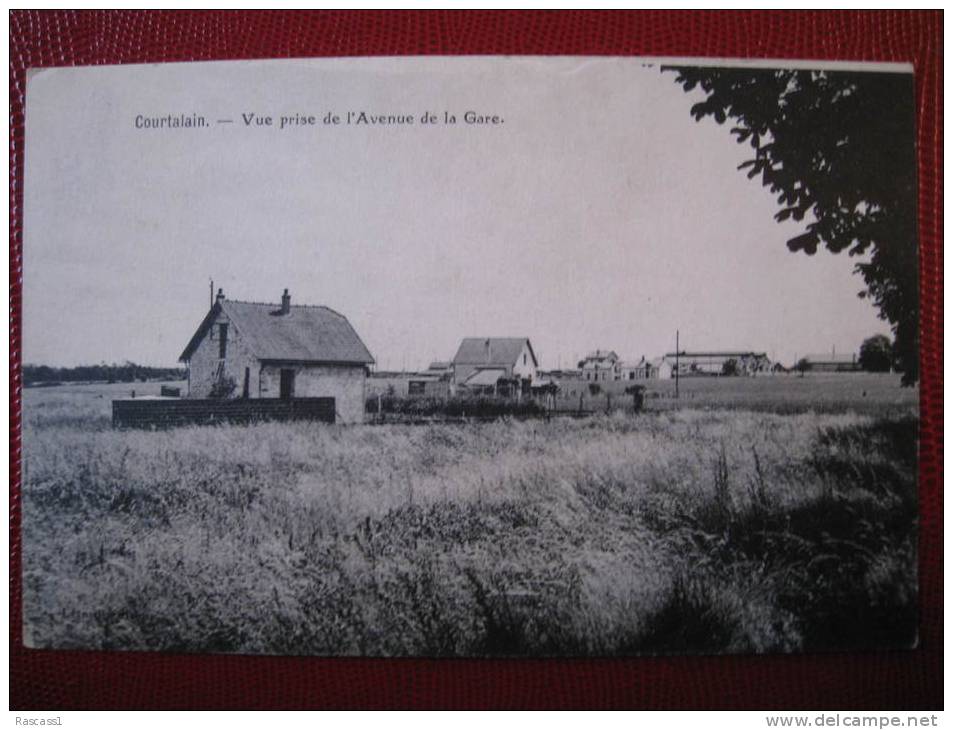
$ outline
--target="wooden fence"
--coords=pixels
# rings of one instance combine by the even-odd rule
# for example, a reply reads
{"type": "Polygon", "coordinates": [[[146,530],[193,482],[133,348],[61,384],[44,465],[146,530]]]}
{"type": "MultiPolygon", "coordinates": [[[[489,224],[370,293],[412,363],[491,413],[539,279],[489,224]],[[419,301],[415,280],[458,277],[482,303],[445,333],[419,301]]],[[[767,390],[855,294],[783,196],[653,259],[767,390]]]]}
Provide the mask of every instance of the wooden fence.
{"type": "Polygon", "coordinates": [[[149,428],[165,428],[187,425],[198,425],[222,423],[248,423],[262,421],[278,421],[305,420],[335,423],[335,399],[328,397],[314,398],[297,398],[288,400],[270,399],[245,399],[225,400],[203,399],[134,399],[114,400],[112,404],[112,422],[114,427],[149,428]]]}

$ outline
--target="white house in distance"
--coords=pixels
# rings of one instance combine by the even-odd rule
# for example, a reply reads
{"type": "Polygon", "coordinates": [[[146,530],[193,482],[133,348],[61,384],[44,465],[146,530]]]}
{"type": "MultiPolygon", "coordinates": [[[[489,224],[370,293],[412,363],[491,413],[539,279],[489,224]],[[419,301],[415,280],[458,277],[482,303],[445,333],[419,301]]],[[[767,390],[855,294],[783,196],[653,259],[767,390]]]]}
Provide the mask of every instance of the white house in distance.
{"type": "Polygon", "coordinates": [[[518,386],[520,392],[528,392],[537,373],[538,362],[529,339],[525,337],[472,337],[463,339],[452,362],[452,390],[486,394],[500,394],[509,392],[512,387],[518,386]]]}
{"type": "Polygon", "coordinates": [[[666,379],[672,377],[672,368],[663,357],[647,360],[644,355],[638,362],[622,362],[619,367],[621,380],[666,379]]]}
{"type": "Polygon", "coordinates": [[[286,288],[279,304],[259,303],[227,300],[220,288],[215,302],[179,358],[188,368],[188,395],[192,398],[261,398],[334,397],[338,423],[361,423],[364,419],[367,368],[375,361],[346,317],[324,306],[291,305],[291,298],[286,288]]]}
{"type": "Polygon", "coordinates": [[[579,364],[583,381],[602,382],[617,380],[621,378],[621,363],[619,357],[614,351],[597,350],[588,354],[579,364]]]}

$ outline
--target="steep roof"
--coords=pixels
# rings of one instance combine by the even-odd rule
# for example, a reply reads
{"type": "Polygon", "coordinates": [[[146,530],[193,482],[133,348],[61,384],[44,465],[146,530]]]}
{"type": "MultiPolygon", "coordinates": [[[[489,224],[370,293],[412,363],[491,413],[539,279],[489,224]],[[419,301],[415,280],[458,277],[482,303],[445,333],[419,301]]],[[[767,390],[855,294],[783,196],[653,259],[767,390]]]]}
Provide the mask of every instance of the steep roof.
{"type": "Polygon", "coordinates": [[[281,314],[281,305],[224,300],[212,308],[181,355],[180,361],[188,360],[220,312],[224,313],[242,338],[244,346],[259,360],[337,363],[370,364],[375,361],[353,328],[344,316],[324,306],[292,305],[288,314],[281,314]]]}
{"type": "Polygon", "coordinates": [[[614,351],[597,350],[596,351],[588,353],[585,358],[586,361],[600,361],[605,360],[618,361],[619,357],[614,351]]]}
{"type": "Polygon", "coordinates": [[[463,385],[470,386],[487,386],[494,385],[502,378],[506,377],[506,373],[505,369],[491,368],[479,369],[475,371],[464,381],[463,385]]]}
{"type": "Polygon", "coordinates": [[[538,366],[538,362],[528,338],[524,337],[493,337],[487,338],[472,337],[463,339],[453,361],[454,365],[500,365],[511,366],[516,364],[525,344],[528,348],[534,364],[538,366]]]}

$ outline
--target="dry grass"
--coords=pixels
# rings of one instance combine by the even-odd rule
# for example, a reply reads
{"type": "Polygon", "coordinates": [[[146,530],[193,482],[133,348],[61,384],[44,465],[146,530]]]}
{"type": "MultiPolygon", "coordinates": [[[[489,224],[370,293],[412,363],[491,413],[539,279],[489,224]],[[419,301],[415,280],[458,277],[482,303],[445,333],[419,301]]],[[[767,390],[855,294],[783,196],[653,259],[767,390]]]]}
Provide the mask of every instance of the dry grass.
{"type": "Polygon", "coordinates": [[[675,399],[675,381],[671,379],[632,381],[611,381],[600,383],[601,394],[590,397],[586,381],[565,381],[561,383],[560,408],[578,408],[579,394],[583,393],[583,407],[588,410],[605,410],[608,392],[612,408],[629,406],[631,398],[623,393],[632,383],[647,387],[645,405],[648,410],[693,409],[707,409],[711,408],[779,413],[842,413],[848,411],[872,415],[901,414],[917,408],[918,389],[900,387],[901,376],[897,374],[865,373],[809,373],[802,376],[795,374],[768,375],[756,377],[682,377],[679,383],[680,397],[675,399]]]}
{"type": "Polygon", "coordinates": [[[573,420],[506,422],[464,425],[332,427],[303,423],[178,429],[162,432],[112,431],[96,397],[62,398],[48,391],[28,394],[24,444],[24,634],[29,646],[319,654],[407,655],[562,654],[611,655],[651,652],[765,651],[908,645],[914,640],[916,611],[916,422],[915,417],[682,411],[573,420]]]}

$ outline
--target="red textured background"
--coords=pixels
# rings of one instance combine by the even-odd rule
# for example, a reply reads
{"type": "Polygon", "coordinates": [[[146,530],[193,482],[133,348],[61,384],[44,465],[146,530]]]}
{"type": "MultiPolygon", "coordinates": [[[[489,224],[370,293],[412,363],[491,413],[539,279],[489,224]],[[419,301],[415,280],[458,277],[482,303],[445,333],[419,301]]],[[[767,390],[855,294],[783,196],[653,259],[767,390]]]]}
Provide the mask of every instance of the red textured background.
{"type": "Polygon", "coordinates": [[[11,508],[10,577],[11,708],[19,709],[170,708],[344,708],[348,707],[485,708],[569,707],[809,709],[941,708],[942,699],[942,12],[862,12],[654,11],[650,12],[364,11],[277,12],[13,11],[10,15],[11,508]],[[921,569],[921,647],[915,651],[821,655],[594,660],[375,660],[34,651],[24,649],[20,640],[19,375],[21,233],[25,71],[29,67],[279,57],[417,54],[519,54],[708,56],[908,61],[916,67],[922,307],[921,569]]]}

